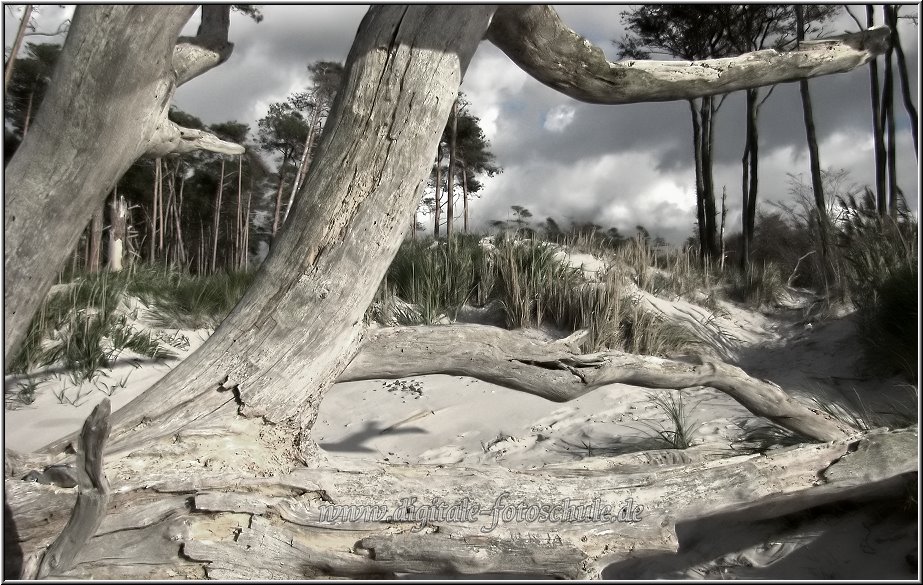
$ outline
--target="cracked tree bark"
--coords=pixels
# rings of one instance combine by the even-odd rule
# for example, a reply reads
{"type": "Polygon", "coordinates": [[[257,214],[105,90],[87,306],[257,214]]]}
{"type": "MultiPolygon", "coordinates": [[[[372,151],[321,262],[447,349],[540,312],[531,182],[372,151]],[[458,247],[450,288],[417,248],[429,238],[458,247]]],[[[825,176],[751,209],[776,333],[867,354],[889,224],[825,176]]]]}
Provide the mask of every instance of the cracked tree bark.
{"type": "MultiPolygon", "coordinates": [[[[108,516],[70,574],[138,576],[147,558],[181,576],[238,574],[237,556],[272,575],[392,573],[405,562],[412,572],[430,567],[467,571],[498,548],[497,564],[528,554],[509,537],[502,541],[465,538],[470,548],[438,535],[428,556],[413,557],[410,537],[391,535],[393,524],[380,525],[363,536],[380,538],[355,546],[357,531],[327,526],[303,530],[299,523],[253,512],[234,497],[254,493],[284,497],[309,494],[308,504],[340,490],[338,503],[373,502],[407,488],[409,495],[428,494],[431,477],[439,477],[445,498],[455,489],[520,488],[530,482],[503,470],[410,470],[413,480],[384,465],[376,475],[323,469],[308,436],[324,393],[355,355],[364,329],[362,317],[399,243],[467,63],[485,33],[525,69],[559,90],[589,102],[607,93],[606,103],[678,99],[847,70],[864,62],[881,47],[881,30],[816,44],[792,55],[769,52],[692,64],[598,62],[602,53],[565,28],[550,9],[525,7],[464,6],[373,6],[363,21],[347,61],[345,78],[302,192],[250,291],[207,343],[136,400],[114,415],[107,470],[119,486],[108,516]],[[187,499],[203,488],[231,492],[235,510],[204,515],[186,508],[187,499]],[[287,479],[282,484],[251,478],[273,474],[287,479]],[[571,74],[563,76],[554,63],[569,63],[571,74]],[[244,543],[254,546],[255,557],[242,556],[244,543]],[[299,461],[316,467],[293,472],[299,461]]],[[[163,121],[175,83],[220,62],[226,36],[219,35],[208,59],[187,59],[199,50],[173,43],[191,7],[81,7],[49,96],[82,104],[74,120],[61,119],[69,110],[45,105],[44,130],[25,142],[8,168],[7,181],[17,208],[7,207],[7,278],[17,286],[7,288],[7,356],[15,347],[54,273],[55,250],[79,236],[81,210],[63,205],[74,217],[56,208],[66,185],[83,185],[77,201],[99,201],[134,157],[156,149],[156,126],[163,121]],[[90,63],[102,73],[80,86],[75,63],[90,63]],[[94,99],[108,97],[119,116],[106,120],[94,99]],[[88,148],[55,147],[63,131],[88,148]],[[58,222],[62,241],[46,237],[58,222]],[[91,52],[105,43],[120,50],[91,52]],[[77,163],[100,160],[103,166],[77,163]],[[129,95],[110,91],[122,86],[129,95]],[[152,15],[162,26],[150,27],[152,15]]],[[[614,498],[627,493],[611,489],[610,473],[586,482],[575,477],[536,482],[531,497],[604,492],[614,498]]],[[[570,545],[582,555],[625,555],[632,544],[610,535],[570,545]]],[[[580,569],[563,569],[567,574],[594,570],[575,553],[567,553],[580,569]]],[[[702,485],[704,489],[752,492],[751,486],[702,485]]],[[[826,452],[841,457],[846,445],[838,442],[826,452]]],[[[50,528],[31,529],[39,545],[50,528]]],[[[785,488],[774,480],[788,477],[773,470],[772,491],[785,488]]],[[[702,372],[692,372],[688,381],[706,381],[702,372]]],[[[58,442],[47,450],[58,455],[65,443],[58,442]]],[[[654,537],[652,548],[666,546],[654,537]]],[[[806,447],[808,454],[827,447],[806,447]]],[[[669,505],[686,509],[676,498],[669,505]]]]}
{"type": "Polygon", "coordinates": [[[50,545],[39,566],[37,573],[38,578],[65,571],[71,567],[76,556],[95,533],[105,517],[110,497],[109,483],[103,470],[103,448],[108,437],[109,429],[110,401],[106,397],[94,409],[86,420],[81,432],[77,456],[76,472],[78,485],[76,502],[67,524],[54,542],[50,545]]]}
{"type": "MultiPolygon", "coordinates": [[[[323,577],[391,577],[400,572],[437,575],[493,572],[596,579],[607,564],[677,549],[676,523],[733,511],[749,511],[754,519],[777,517],[834,501],[866,496],[899,497],[917,471],[917,427],[901,431],[875,431],[850,439],[794,447],[757,454],[665,465],[645,463],[644,453],[615,457],[599,457],[532,470],[510,470],[498,466],[470,468],[372,463],[359,467],[302,468],[274,477],[254,478],[235,469],[195,474],[162,465],[163,453],[143,452],[107,463],[113,487],[108,513],[97,532],[76,557],[74,566],[48,576],[63,578],[142,578],[299,579],[323,577]],[[449,505],[468,514],[450,516],[449,505]],[[341,516],[352,505],[353,516],[341,516]]],[[[43,550],[67,521],[74,499],[67,490],[6,478],[7,503],[13,513],[28,578],[43,550]]]]}

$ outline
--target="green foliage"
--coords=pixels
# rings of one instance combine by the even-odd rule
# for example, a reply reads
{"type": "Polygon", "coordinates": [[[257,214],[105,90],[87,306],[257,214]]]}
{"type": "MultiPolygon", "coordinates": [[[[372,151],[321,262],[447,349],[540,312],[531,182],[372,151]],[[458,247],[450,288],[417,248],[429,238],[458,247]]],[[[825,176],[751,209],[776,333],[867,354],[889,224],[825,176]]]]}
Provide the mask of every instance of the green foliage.
{"type": "Polygon", "coordinates": [[[634,354],[667,356],[670,352],[682,351],[699,344],[701,340],[690,330],[682,324],[668,320],[662,314],[649,310],[645,310],[637,301],[632,301],[628,306],[628,311],[623,315],[621,324],[624,350],[634,354]]]}
{"type": "Polygon", "coordinates": [[[867,189],[861,198],[851,196],[841,200],[845,215],[838,242],[847,265],[846,278],[849,294],[858,309],[859,331],[868,364],[871,369],[887,374],[899,373],[915,384],[917,378],[919,318],[917,304],[919,298],[918,277],[917,221],[902,203],[896,211],[895,217],[878,215],[873,194],[867,189]]]}
{"type": "Polygon", "coordinates": [[[784,293],[784,281],[779,267],[773,263],[765,263],[760,265],[752,266],[746,272],[734,268],[726,275],[727,281],[726,289],[728,296],[732,299],[754,307],[771,306],[778,303],[784,293]]]}
{"type": "Polygon", "coordinates": [[[94,379],[101,369],[107,368],[124,349],[130,349],[141,355],[155,359],[172,357],[176,354],[154,334],[134,328],[118,306],[128,287],[126,274],[102,274],[86,275],[65,286],[63,290],[49,295],[31,324],[24,345],[6,368],[10,373],[25,373],[57,363],[67,370],[74,384],[94,379]]]}
{"type": "Polygon", "coordinates": [[[592,351],[608,348],[617,348],[638,353],[661,355],[699,343],[699,339],[685,327],[674,323],[630,297],[620,271],[613,269],[602,274],[598,282],[588,282],[580,270],[563,264],[558,246],[540,240],[500,237],[485,248],[475,236],[455,237],[451,242],[405,241],[379,290],[371,316],[388,321],[413,318],[413,313],[401,305],[400,298],[416,307],[423,322],[433,323],[443,315],[452,319],[462,304],[474,302],[482,306],[493,300],[498,301],[503,310],[507,326],[511,328],[536,327],[548,324],[571,331],[587,330],[581,342],[585,350],[592,351]]]}
{"type": "Polygon", "coordinates": [[[513,328],[540,326],[544,320],[558,321],[562,310],[562,303],[568,290],[576,284],[579,277],[576,270],[565,266],[555,256],[556,250],[544,242],[531,239],[521,240],[503,237],[499,240],[492,254],[495,270],[495,281],[492,295],[500,301],[504,309],[508,327],[513,328]]]}
{"type": "Polygon", "coordinates": [[[21,350],[8,365],[9,373],[24,373],[58,363],[68,374],[75,385],[95,379],[101,369],[109,368],[125,349],[150,359],[163,359],[176,357],[175,349],[184,349],[189,343],[183,336],[156,332],[135,325],[122,300],[132,295],[148,305],[154,321],[162,327],[177,328],[216,327],[238,302],[252,281],[253,273],[233,272],[202,276],[193,276],[165,266],[146,266],[122,272],[83,275],[47,297],[31,325],[21,350]]]}
{"type": "Polygon", "coordinates": [[[650,436],[659,440],[668,448],[675,449],[687,449],[693,445],[693,438],[696,430],[701,427],[701,423],[696,423],[691,415],[701,401],[689,406],[684,402],[682,390],[675,393],[671,392],[664,395],[660,394],[649,394],[650,399],[659,410],[667,416],[667,426],[661,423],[655,424],[645,421],[641,421],[649,432],[650,436]]]}
{"type": "Polygon", "coordinates": [[[217,327],[237,304],[253,280],[255,272],[233,271],[223,272],[207,275],[192,275],[176,272],[160,272],[155,270],[150,272],[141,271],[138,279],[133,281],[128,291],[149,304],[154,321],[159,327],[193,329],[217,327]],[[163,281],[157,282],[157,274],[163,274],[163,281]]]}
{"type": "Polygon", "coordinates": [[[260,146],[266,151],[275,151],[282,155],[284,163],[300,156],[302,150],[309,131],[309,125],[302,114],[289,101],[270,104],[267,115],[258,121],[259,132],[258,137],[260,146]]]}
{"type": "Polygon", "coordinates": [[[455,235],[447,242],[430,238],[405,242],[400,248],[385,277],[384,287],[403,299],[418,306],[421,318],[426,323],[434,323],[443,315],[453,318],[460,307],[471,299],[478,298],[485,262],[483,250],[476,236],[455,235]]]}
{"type": "Polygon", "coordinates": [[[43,100],[61,51],[61,45],[53,43],[36,43],[26,42],[25,47],[25,56],[16,59],[12,77],[5,93],[4,108],[5,119],[12,126],[15,136],[21,138],[27,123],[34,119],[43,100]]]}

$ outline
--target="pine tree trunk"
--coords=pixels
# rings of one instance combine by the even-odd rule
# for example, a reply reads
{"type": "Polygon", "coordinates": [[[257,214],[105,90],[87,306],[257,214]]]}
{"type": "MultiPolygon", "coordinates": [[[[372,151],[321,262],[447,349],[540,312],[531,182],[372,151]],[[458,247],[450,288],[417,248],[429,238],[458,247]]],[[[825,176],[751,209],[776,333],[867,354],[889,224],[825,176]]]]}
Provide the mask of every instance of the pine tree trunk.
{"type": "Polygon", "coordinates": [[[23,127],[22,137],[23,141],[27,136],[32,113],[33,101],[34,95],[34,91],[30,92],[27,104],[23,127]]]}
{"type": "Polygon", "coordinates": [[[726,188],[722,188],[721,213],[721,217],[719,238],[720,248],[720,269],[723,274],[725,265],[726,247],[724,234],[725,232],[725,223],[727,210],[726,205],[726,198],[727,192],[726,188]]]}
{"type": "Polygon", "coordinates": [[[251,205],[254,183],[252,172],[251,174],[248,192],[246,213],[244,219],[244,230],[243,237],[244,241],[241,254],[240,264],[245,271],[249,270],[249,245],[250,223],[250,215],[251,205]]]}
{"type": "MultiPolygon", "coordinates": [[[[873,59],[869,63],[872,117],[873,121],[873,132],[875,159],[875,179],[878,214],[883,215],[887,213],[886,185],[887,165],[883,125],[882,124],[882,111],[877,59],[873,59]]],[[[871,29],[874,25],[874,5],[867,5],[867,26],[871,29]]]]}
{"type": "Polygon", "coordinates": [[[285,222],[289,214],[295,198],[296,194],[303,184],[311,163],[311,149],[315,139],[316,128],[319,123],[320,115],[320,107],[316,103],[313,111],[308,134],[304,146],[304,150],[291,191],[287,207],[282,221],[285,222]]]}
{"type": "MultiPolygon", "coordinates": [[[[886,159],[888,194],[887,209],[890,216],[896,219],[898,191],[896,175],[896,145],[894,111],[894,78],[892,64],[893,49],[889,47],[885,54],[884,61],[884,75],[882,93],[882,120],[881,124],[886,134],[886,159]]],[[[888,21],[889,8],[886,4],[883,8],[885,12],[885,20],[888,21]]]]}
{"type": "Polygon", "coordinates": [[[451,238],[454,218],[454,197],[456,154],[457,118],[457,98],[453,103],[450,118],[450,126],[449,165],[447,175],[447,191],[446,195],[447,205],[447,212],[446,235],[447,239],[451,238]]]}
{"type": "MultiPolygon", "coordinates": [[[[741,181],[742,196],[741,219],[741,229],[742,229],[738,260],[740,268],[745,274],[749,272],[749,265],[750,245],[751,241],[748,218],[749,202],[749,178],[750,166],[749,162],[751,147],[751,137],[748,130],[745,143],[744,152],[741,161],[742,168],[741,181]]],[[[747,93],[749,103],[749,90],[747,93]]],[[[747,126],[749,126],[749,115],[748,122],[747,126]]]]}
{"type": "Polygon", "coordinates": [[[469,228],[469,212],[468,205],[469,199],[467,177],[467,166],[463,164],[462,167],[462,177],[463,197],[464,219],[464,232],[468,234],[469,228]]]}
{"type": "Polygon", "coordinates": [[[436,169],[435,182],[435,201],[434,224],[434,237],[438,238],[440,233],[441,211],[441,188],[442,184],[441,177],[441,166],[442,156],[440,143],[437,147],[438,150],[435,171],[436,169]]]}
{"type": "Polygon", "coordinates": [[[222,197],[224,186],[224,176],[225,163],[223,157],[221,163],[219,184],[216,196],[216,202],[215,204],[213,230],[214,229],[210,271],[213,275],[216,272],[218,243],[220,232],[220,216],[222,201],[222,197]]]}
{"type": "Polygon", "coordinates": [[[94,214],[91,220],[88,247],[88,253],[87,272],[92,273],[96,273],[100,271],[101,251],[101,245],[103,225],[103,209],[99,208],[94,214]]]}
{"type": "Polygon", "coordinates": [[[148,262],[152,264],[156,261],[157,222],[158,214],[158,193],[160,185],[159,175],[160,169],[160,158],[155,159],[154,170],[152,202],[152,207],[149,216],[149,228],[148,233],[149,237],[148,250],[148,262]]]}
{"type": "MultiPolygon", "coordinates": [[[[828,245],[827,241],[828,221],[820,159],[809,84],[808,80],[800,80],[799,85],[808,150],[812,185],[817,216],[818,230],[821,245],[822,261],[826,270],[828,254],[828,245]]],[[[803,6],[796,6],[797,36],[799,43],[804,40],[803,6]]]]}
{"type": "Polygon", "coordinates": [[[752,243],[755,231],[755,222],[757,205],[758,185],[758,165],[759,161],[758,142],[758,90],[748,90],[747,109],[747,123],[748,141],[750,145],[749,154],[749,180],[747,216],[749,244],[747,249],[752,251],[752,243]]]}
{"type": "Polygon", "coordinates": [[[157,225],[159,226],[158,250],[163,257],[164,243],[164,235],[166,228],[164,206],[163,188],[164,180],[164,174],[163,170],[164,166],[162,159],[158,157],[156,160],[157,170],[157,193],[159,206],[158,211],[159,212],[157,225]]]}
{"type": "Polygon", "coordinates": [[[176,235],[180,264],[185,265],[188,260],[182,230],[182,214],[184,198],[184,189],[186,177],[185,169],[182,168],[182,162],[177,159],[176,172],[181,173],[180,178],[180,186],[178,196],[178,200],[175,212],[176,230],[176,235]]]}
{"type": "Polygon", "coordinates": [[[696,206],[697,228],[699,240],[699,257],[704,261],[708,256],[704,200],[705,190],[702,172],[702,128],[700,107],[695,100],[688,100],[692,119],[694,154],[694,169],[696,189],[696,206]]]}
{"type": "Polygon", "coordinates": [[[717,228],[717,212],[715,202],[715,192],[713,172],[714,128],[717,109],[715,105],[715,96],[708,96],[702,99],[704,108],[702,115],[702,134],[703,138],[702,153],[702,175],[704,191],[704,203],[706,246],[708,258],[712,260],[718,255],[717,228]]]}
{"type": "Polygon", "coordinates": [[[284,157],[279,169],[279,180],[276,193],[275,200],[274,218],[272,228],[272,235],[274,239],[280,225],[282,200],[282,194],[284,186],[284,169],[288,159],[284,157]]]}
{"type": "Polygon", "coordinates": [[[163,165],[168,172],[166,174],[166,183],[168,190],[168,194],[163,214],[161,219],[162,231],[161,241],[166,241],[163,256],[166,262],[177,263],[176,252],[177,248],[176,243],[175,222],[170,219],[175,216],[176,199],[175,172],[175,166],[173,171],[169,171],[169,165],[165,162],[163,165]]]}
{"type": "Polygon", "coordinates": [[[236,207],[234,247],[231,264],[232,266],[239,260],[242,243],[242,167],[243,156],[239,155],[237,195],[237,202],[236,207]]]}
{"type": "Polygon", "coordinates": [[[886,8],[887,23],[891,31],[891,46],[896,54],[898,73],[900,78],[903,103],[909,119],[909,126],[913,142],[915,153],[918,157],[918,116],[917,111],[913,103],[908,75],[908,68],[904,52],[901,45],[898,27],[898,14],[899,6],[892,5],[886,8]]]}

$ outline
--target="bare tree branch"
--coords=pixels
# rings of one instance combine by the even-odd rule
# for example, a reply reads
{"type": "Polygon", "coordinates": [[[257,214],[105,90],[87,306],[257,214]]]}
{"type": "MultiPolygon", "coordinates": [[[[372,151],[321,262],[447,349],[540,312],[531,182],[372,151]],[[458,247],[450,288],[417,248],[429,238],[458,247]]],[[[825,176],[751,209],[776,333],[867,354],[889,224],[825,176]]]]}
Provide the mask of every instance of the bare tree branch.
{"type": "Polygon", "coordinates": [[[222,5],[204,4],[202,8],[202,21],[195,37],[179,37],[173,56],[173,67],[177,77],[176,84],[179,86],[226,61],[229,57],[233,49],[233,43],[228,42],[228,33],[230,22],[230,5],[222,5]]]}
{"type": "Polygon", "coordinates": [[[543,83],[575,99],[590,103],[615,104],[686,99],[852,70],[887,49],[890,31],[885,27],[824,40],[804,43],[794,51],[763,50],[744,54],[737,57],[696,61],[646,61],[636,60],[608,62],[602,50],[567,27],[550,6],[510,5],[499,7],[486,36],[525,71],[543,83]]]}
{"type": "Polygon", "coordinates": [[[157,127],[151,139],[149,148],[146,153],[147,156],[156,157],[172,154],[188,153],[197,150],[202,150],[231,155],[237,155],[245,153],[245,148],[238,144],[220,139],[213,134],[203,130],[181,127],[165,117],[157,127]]]}
{"type": "Polygon", "coordinates": [[[856,15],[852,11],[849,5],[843,5],[846,11],[849,15],[854,21],[857,25],[860,31],[865,30],[864,26],[856,15]]]}

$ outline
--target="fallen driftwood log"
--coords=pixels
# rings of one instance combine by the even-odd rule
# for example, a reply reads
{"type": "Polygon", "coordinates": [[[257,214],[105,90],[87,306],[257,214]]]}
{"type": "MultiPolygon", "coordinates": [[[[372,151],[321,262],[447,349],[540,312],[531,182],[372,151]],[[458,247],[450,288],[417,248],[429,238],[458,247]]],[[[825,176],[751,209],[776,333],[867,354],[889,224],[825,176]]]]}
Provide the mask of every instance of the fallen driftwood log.
{"type": "MultiPolygon", "coordinates": [[[[609,563],[677,550],[676,523],[731,511],[752,510],[754,517],[773,517],[841,499],[900,488],[907,476],[917,471],[917,427],[900,431],[874,431],[858,437],[685,465],[648,466],[624,464],[625,458],[593,458],[591,466],[580,462],[516,471],[495,467],[456,467],[370,463],[342,470],[334,467],[302,468],[274,477],[255,478],[231,472],[179,473],[151,454],[139,453],[108,463],[111,478],[122,477],[126,468],[148,469],[147,475],[114,480],[106,515],[93,535],[73,558],[73,566],[60,565],[47,575],[72,578],[158,578],[287,579],[392,576],[396,573],[465,574],[495,572],[595,579],[609,563]]],[[[54,487],[7,478],[6,494],[27,571],[63,526],[74,496],[54,487]]]]}
{"type": "Polygon", "coordinates": [[[573,343],[574,336],[558,341],[545,341],[522,332],[481,325],[449,325],[384,328],[369,330],[357,355],[338,378],[338,382],[369,379],[395,378],[438,373],[473,377],[484,381],[533,394],[558,402],[573,400],[603,385],[621,383],[650,388],[681,388],[708,386],[727,393],[753,413],[808,438],[824,441],[846,438],[857,431],[821,411],[810,408],[787,394],[775,384],[751,377],[741,369],[720,361],[701,362],[696,364],[611,351],[583,355],[573,343]]]}

